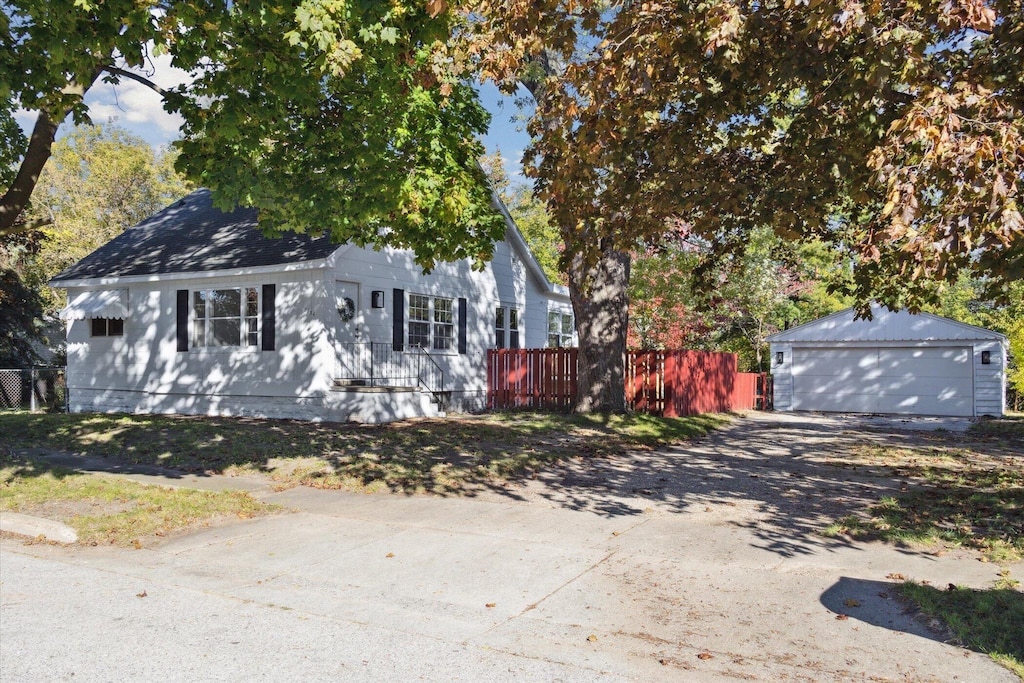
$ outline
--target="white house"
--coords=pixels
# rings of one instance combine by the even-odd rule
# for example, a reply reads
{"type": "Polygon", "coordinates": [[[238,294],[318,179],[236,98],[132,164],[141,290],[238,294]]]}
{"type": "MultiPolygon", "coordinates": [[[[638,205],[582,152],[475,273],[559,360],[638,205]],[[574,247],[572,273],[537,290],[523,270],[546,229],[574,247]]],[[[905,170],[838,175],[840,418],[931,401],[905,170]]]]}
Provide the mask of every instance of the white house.
{"type": "Polygon", "coordinates": [[[872,308],[873,320],[855,320],[854,309],[847,309],[792,329],[769,336],[775,410],[955,416],[1003,415],[1005,411],[1005,376],[1008,342],[1004,335],[927,313],[892,312],[876,305],[872,308]]]}
{"type": "Polygon", "coordinates": [[[469,261],[441,263],[427,275],[414,262],[412,252],[332,244],[329,239],[289,233],[280,238],[265,238],[258,229],[255,210],[240,209],[228,214],[213,208],[209,191],[199,190],[128,230],[54,278],[51,285],[67,289],[69,303],[60,316],[67,321],[68,393],[71,411],[244,415],[320,420],[377,422],[455,410],[475,410],[485,406],[487,348],[573,345],[572,309],[566,288],[550,283],[506,211],[507,234],[484,271],[474,271],[469,261]]]}

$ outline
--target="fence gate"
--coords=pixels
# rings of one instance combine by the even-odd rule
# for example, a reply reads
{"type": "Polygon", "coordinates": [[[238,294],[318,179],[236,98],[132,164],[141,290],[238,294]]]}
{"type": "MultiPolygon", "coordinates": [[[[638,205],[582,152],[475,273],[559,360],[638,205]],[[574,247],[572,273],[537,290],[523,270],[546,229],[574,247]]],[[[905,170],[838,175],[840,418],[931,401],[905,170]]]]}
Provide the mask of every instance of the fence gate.
{"type": "Polygon", "coordinates": [[[65,409],[67,396],[64,368],[31,368],[27,369],[0,369],[0,410],[36,410],[59,411],[65,409]]]}

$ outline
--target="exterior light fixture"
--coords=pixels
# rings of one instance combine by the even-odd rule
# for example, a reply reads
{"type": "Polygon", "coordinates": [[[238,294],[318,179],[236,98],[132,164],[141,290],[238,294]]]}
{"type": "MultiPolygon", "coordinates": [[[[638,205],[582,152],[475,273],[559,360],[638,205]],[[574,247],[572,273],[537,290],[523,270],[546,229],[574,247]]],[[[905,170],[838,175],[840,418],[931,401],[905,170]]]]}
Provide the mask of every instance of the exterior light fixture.
{"type": "Polygon", "coordinates": [[[371,292],[371,307],[375,309],[380,309],[384,308],[384,290],[375,290],[371,292]]]}
{"type": "Polygon", "coordinates": [[[986,350],[981,352],[981,363],[985,365],[991,364],[991,352],[986,350]]]}
{"type": "Polygon", "coordinates": [[[778,351],[775,355],[775,360],[777,365],[779,365],[783,364],[784,358],[784,352],[780,351],[778,351]]]}

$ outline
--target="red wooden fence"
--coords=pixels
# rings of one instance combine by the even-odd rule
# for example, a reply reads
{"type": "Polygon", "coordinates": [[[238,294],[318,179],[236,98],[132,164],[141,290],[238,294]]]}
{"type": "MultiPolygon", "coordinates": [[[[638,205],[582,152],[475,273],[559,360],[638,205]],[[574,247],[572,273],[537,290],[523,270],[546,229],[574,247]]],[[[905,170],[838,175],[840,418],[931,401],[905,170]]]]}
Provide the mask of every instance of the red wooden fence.
{"type": "MultiPolygon", "coordinates": [[[[765,407],[766,379],[762,374],[737,372],[736,354],[695,351],[628,351],[626,367],[626,401],[632,410],[669,417],[765,407]]],[[[491,409],[527,408],[569,411],[576,397],[577,349],[488,350],[488,404],[491,409]]]]}

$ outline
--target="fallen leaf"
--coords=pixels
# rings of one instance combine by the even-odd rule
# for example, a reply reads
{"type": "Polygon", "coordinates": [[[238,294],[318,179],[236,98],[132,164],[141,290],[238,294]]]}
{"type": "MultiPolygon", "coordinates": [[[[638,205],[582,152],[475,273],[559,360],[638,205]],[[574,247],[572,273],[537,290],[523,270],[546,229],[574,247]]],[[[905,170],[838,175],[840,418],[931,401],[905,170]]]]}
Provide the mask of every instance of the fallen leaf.
{"type": "Polygon", "coordinates": [[[860,601],[852,598],[848,598],[844,600],[844,605],[848,607],[860,607],[861,605],[860,601]]]}
{"type": "Polygon", "coordinates": [[[148,595],[146,591],[144,589],[143,591],[137,594],[136,597],[140,598],[144,598],[148,595]]]}
{"type": "Polygon", "coordinates": [[[886,576],[886,578],[895,581],[905,581],[906,577],[900,573],[891,573],[886,576]]]}
{"type": "Polygon", "coordinates": [[[142,549],[142,545],[140,541],[136,539],[132,541],[132,545],[136,550],[141,549],[142,549]]]}
{"type": "Polygon", "coordinates": [[[489,608],[493,608],[496,607],[496,603],[492,603],[486,603],[485,607],[489,608]]]}
{"type": "Polygon", "coordinates": [[[707,652],[702,652],[697,655],[698,659],[704,660],[708,660],[713,659],[713,655],[711,653],[707,652]]]}
{"type": "Polygon", "coordinates": [[[386,554],[386,558],[391,558],[395,557],[393,553],[391,552],[390,552],[386,554]]]}
{"type": "Polygon", "coordinates": [[[844,614],[839,614],[835,616],[836,620],[847,620],[849,619],[848,615],[844,614]]]}
{"type": "Polygon", "coordinates": [[[595,642],[598,640],[596,635],[592,634],[587,637],[588,642],[595,642]]]}

